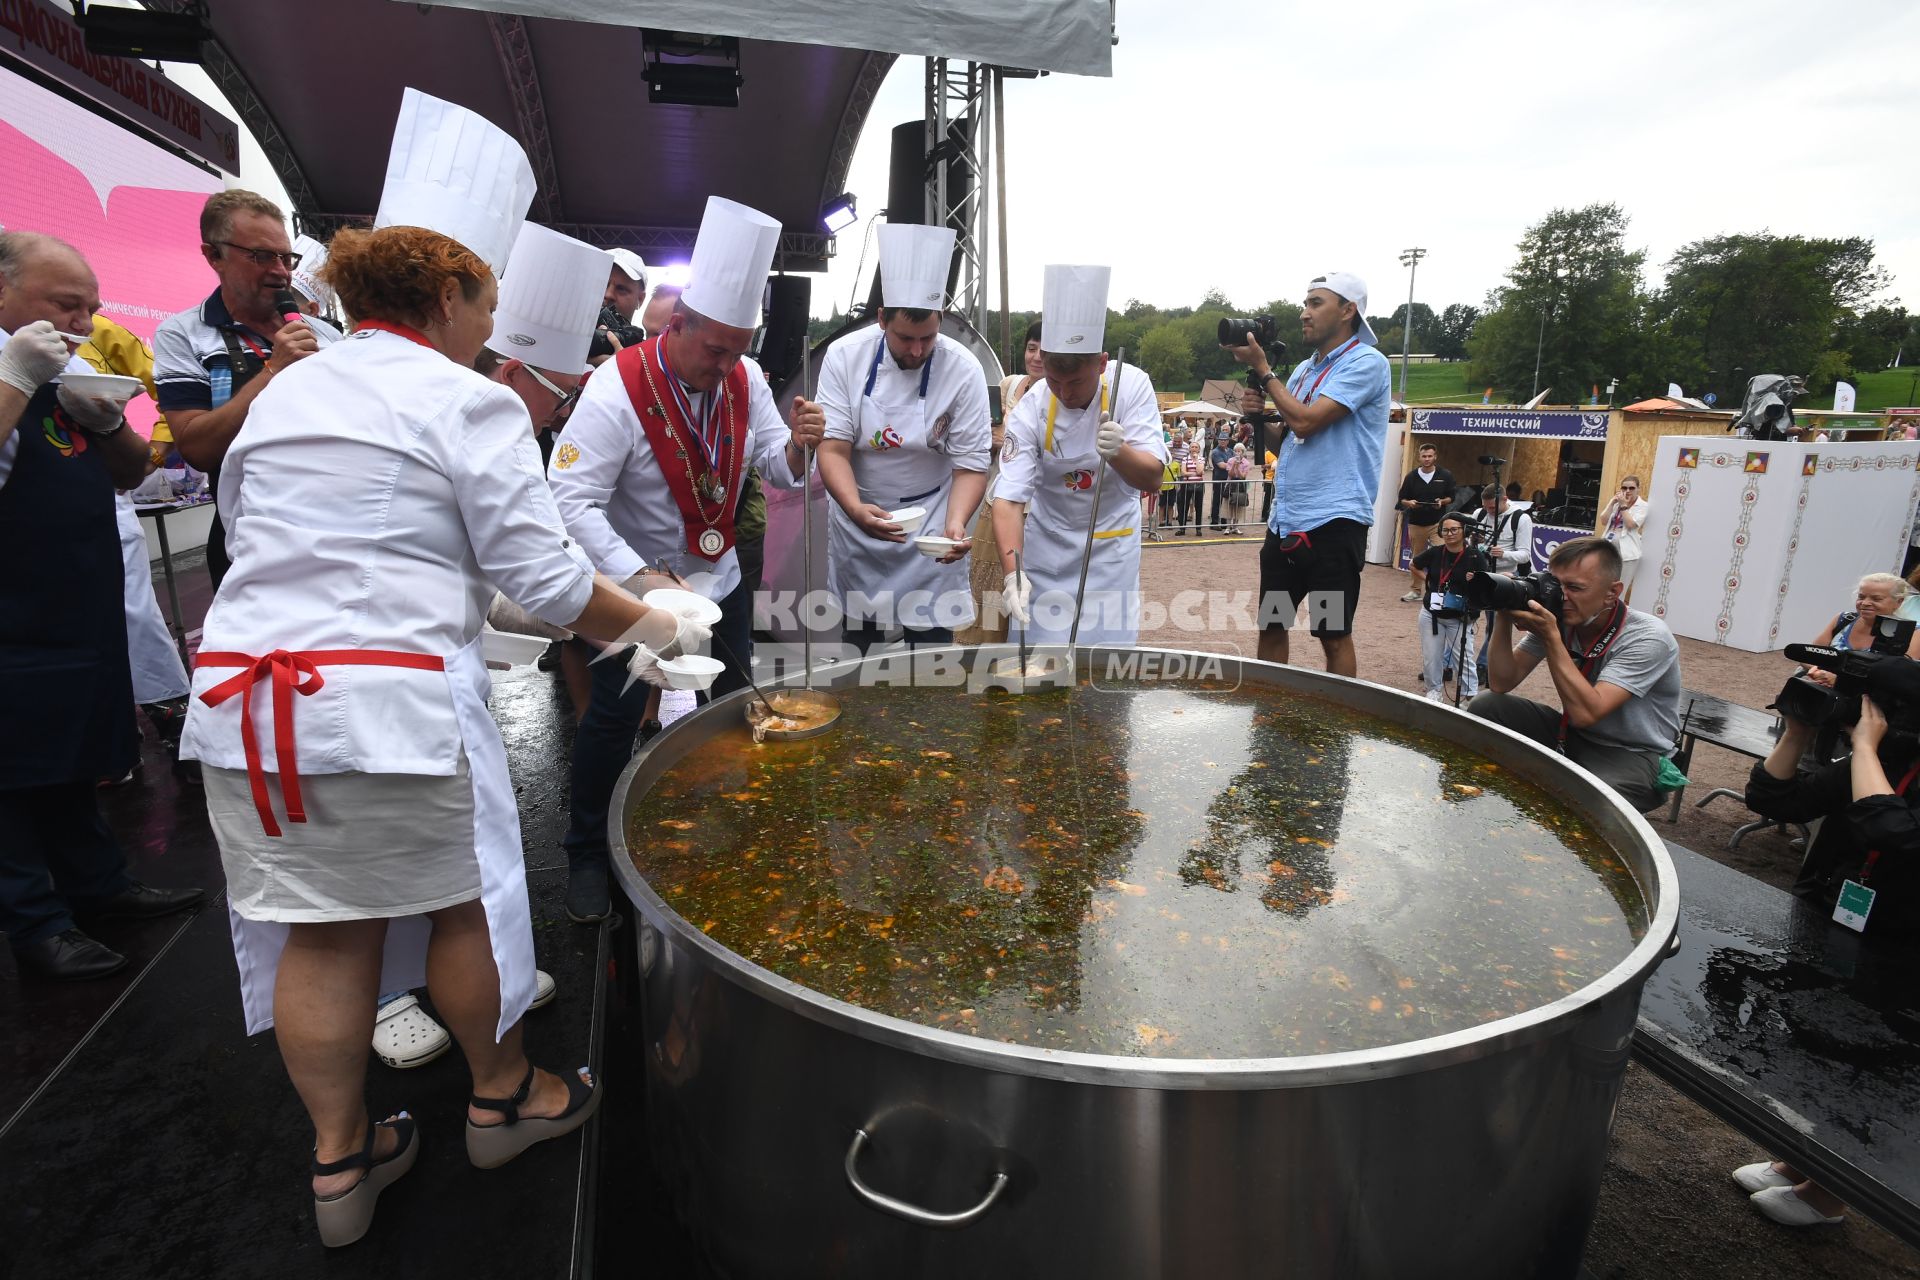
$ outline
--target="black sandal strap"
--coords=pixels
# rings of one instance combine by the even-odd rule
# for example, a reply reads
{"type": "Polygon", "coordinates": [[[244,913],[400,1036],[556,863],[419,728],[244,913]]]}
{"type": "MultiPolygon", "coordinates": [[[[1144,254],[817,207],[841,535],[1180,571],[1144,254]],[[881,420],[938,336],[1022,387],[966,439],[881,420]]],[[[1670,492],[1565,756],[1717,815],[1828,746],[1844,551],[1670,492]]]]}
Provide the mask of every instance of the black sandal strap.
{"type": "Polygon", "coordinates": [[[377,1137],[378,1124],[368,1124],[366,1139],[362,1150],[336,1161],[325,1163],[314,1160],[310,1162],[312,1177],[328,1176],[359,1168],[371,1169],[374,1163],[372,1155],[377,1137]]]}
{"type": "Polygon", "coordinates": [[[528,1102],[535,1074],[535,1067],[529,1062],[527,1072],[520,1086],[509,1099],[492,1099],[470,1094],[470,1106],[483,1110],[504,1113],[506,1125],[516,1124],[519,1119],[519,1107],[528,1102]]]}

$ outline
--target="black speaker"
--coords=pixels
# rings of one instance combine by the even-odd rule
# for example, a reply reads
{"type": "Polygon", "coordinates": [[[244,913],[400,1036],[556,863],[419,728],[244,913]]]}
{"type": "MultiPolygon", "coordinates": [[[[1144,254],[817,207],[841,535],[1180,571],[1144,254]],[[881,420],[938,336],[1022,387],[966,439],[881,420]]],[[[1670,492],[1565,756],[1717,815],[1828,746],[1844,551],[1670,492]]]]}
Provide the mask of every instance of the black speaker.
{"type": "Polygon", "coordinates": [[[925,188],[927,171],[925,147],[926,124],[916,120],[896,126],[891,132],[888,191],[887,221],[896,224],[922,224],[926,221],[925,188]]]}
{"type": "Polygon", "coordinates": [[[811,277],[803,275],[775,275],[769,281],[769,298],[764,332],[760,348],[759,361],[773,386],[777,386],[800,371],[806,357],[809,320],[811,277]]]}

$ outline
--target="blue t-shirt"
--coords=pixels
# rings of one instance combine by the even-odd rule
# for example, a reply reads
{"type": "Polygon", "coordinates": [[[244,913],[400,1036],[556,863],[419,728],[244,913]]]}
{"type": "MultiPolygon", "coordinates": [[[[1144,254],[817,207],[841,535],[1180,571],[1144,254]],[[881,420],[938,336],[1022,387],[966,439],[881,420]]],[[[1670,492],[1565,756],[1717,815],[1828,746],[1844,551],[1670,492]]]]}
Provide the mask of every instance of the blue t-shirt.
{"type": "Polygon", "coordinates": [[[1332,364],[1317,354],[1298,368],[1289,383],[1289,392],[1304,400],[1319,381],[1312,399],[1330,398],[1349,411],[1306,439],[1291,437],[1279,451],[1269,529],[1278,534],[1313,530],[1335,519],[1350,519],[1368,527],[1372,525],[1390,409],[1391,374],[1388,360],[1376,348],[1364,342],[1347,350],[1337,346],[1332,364]]]}

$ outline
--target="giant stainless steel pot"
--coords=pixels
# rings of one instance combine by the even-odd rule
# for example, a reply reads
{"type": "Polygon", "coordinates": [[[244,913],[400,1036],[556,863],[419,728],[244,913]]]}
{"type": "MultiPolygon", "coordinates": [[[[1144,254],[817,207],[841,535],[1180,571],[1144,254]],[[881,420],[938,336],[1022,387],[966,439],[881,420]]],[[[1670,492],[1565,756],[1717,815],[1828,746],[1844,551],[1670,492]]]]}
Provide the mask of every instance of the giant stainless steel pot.
{"type": "MultiPolygon", "coordinates": [[[[1504,729],[1394,690],[1298,668],[1221,657],[1219,674],[1330,699],[1460,744],[1549,788],[1587,817],[1633,871],[1647,899],[1648,931],[1632,953],[1599,981],[1548,1005],[1466,1031],[1381,1049],[1283,1060],[1164,1060],[1053,1052],[943,1032],[826,998],[739,958],[673,912],[634,869],[624,839],[630,807],[689,748],[740,723],[742,693],[718,701],[671,727],[629,766],[614,796],[610,827],[618,876],[637,907],[648,1120],[655,1156],[689,1228],[723,1274],[742,1277],[1382,1277],[1574,1277],[1595,1203],[1642,986],[1675,937],[1678,907],[1674,869],[1654,831],[1591,774],[1504,729]]],[[[1081,649],[1080,672],[1098,671],[1141,650],[1081,649]]],[[[852,685],[881,658],[834,667],[816,684],[852,685]]],[[[945,651],[968,663],[988,650],[945,651]]]]}

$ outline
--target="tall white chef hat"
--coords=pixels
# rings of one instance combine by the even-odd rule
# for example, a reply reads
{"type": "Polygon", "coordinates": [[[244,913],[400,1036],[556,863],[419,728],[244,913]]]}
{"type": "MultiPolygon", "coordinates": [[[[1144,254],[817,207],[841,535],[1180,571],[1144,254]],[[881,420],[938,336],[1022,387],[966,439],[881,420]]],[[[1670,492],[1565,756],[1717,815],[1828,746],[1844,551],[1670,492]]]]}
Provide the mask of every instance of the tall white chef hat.
{"type": "Polygon", "coordinates": [[[523,224],[512,250],[512,267],[501,283],[493,330],[485,345],[497,354],[555,373],[583,372],[607,283],[607,255],[594,247],[529,221],[523,224]]]}
{"type": "Polygon", "coordinates": [[[423,227],[454,239],[487,263],[497,276],[503,274],[517,235],[537,189],[532,168],[520,145],[504,130],[470,110],[407,87],[404,93],[374,227],[401,225],[423,227]]]}
{"type": "Polygon", "coordinates": [[[903,224],[882,224],[878,233],[883,307],[943,311],[946,299],[947,283],[957,232],[950,227],[903,224]]]}
{"type": "Polygon", "coordinates": [[[681,298],[687,308],[718,323],[742,329],[758,328],[766,282],[781,233],[779,221],[738,202],[715,196],[709,196],[690,263],[689,282],[681,298]]]}
{"type": "Polygon", "coordinates": [[[1042,344],[1043,352],[1067,354],[1097,354],[1103,350],[1104,333],[1111,268],[1103,266],[1048,265],[1044,270],[1042,344]]]}
{"type": "Polygon", "coordinates": [[[328,257],[327,246],[312,237],[302,234],[294,239],[292,250],[301,256],[300,265],[290,272],[292,287],[309,301],[319,303],[326,311],[333,311],[335,303],[335,292],[320,281],[319,274],[328,257]]]}

